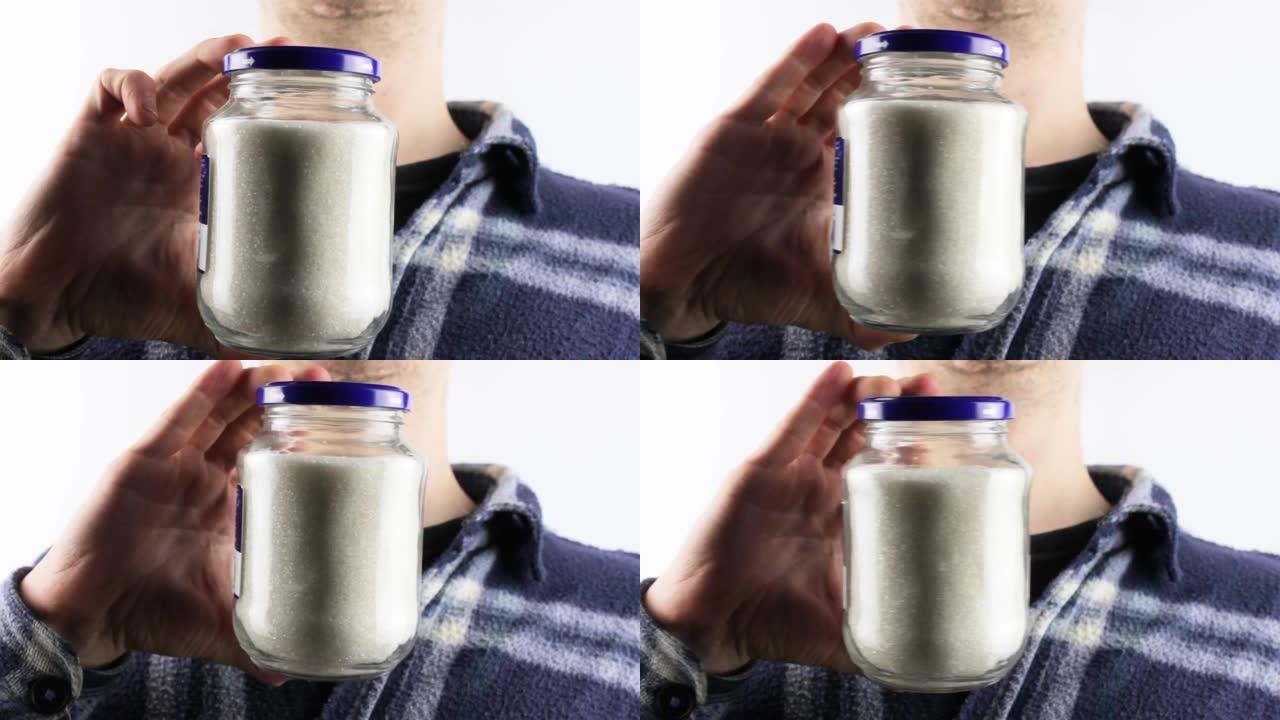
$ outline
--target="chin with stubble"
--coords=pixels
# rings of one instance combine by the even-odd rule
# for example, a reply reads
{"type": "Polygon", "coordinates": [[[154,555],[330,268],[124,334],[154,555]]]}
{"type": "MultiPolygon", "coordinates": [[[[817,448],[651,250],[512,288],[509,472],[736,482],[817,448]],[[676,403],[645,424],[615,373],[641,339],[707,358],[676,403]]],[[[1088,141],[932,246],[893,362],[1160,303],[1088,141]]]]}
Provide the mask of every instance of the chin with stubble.
{"type": "Polygon", "coordinates": [[[1056,32],[1060,21],[1067,16],[1063,11],[1066,5],[1083,4],[1086,0],[900,0],[901,15],[915,26],[967,30],[991,34],[1007,41],[1032,40],[1046,33],[1056,32]]]}
{"type": "Polygon", "coordinates": [[[276,20],[276,24],[296,41],[312,44],[352,47],[381,46],[405,34],[406,30],[419,27],[425,22],[433,6],[443,4],[444,0],[262,0],[263,10],[276,20]]]}
{"type": "Polygon", "coordinates": [[[905,361],[900,364],[904,374],[930,373],[939,380],[944,395],[994,395],[1025,400],[1043,397],[1061,391],[1069,391],[1075,384],[1079,368],[1070,362],[1058,361],[1011,361],[948,360],[944,361],[905,361]]]}
{"type": "Polygon", "coordinates": [[[334,381],[359,382],[392,385],[408,391],[413,398],[441,392],[447,384],[448,370],[448,361],[372,360],[326,360],[322,361],[284,361],[276,363],[296,374],[305,368],[318,366],[326,368],[334,381]]]}

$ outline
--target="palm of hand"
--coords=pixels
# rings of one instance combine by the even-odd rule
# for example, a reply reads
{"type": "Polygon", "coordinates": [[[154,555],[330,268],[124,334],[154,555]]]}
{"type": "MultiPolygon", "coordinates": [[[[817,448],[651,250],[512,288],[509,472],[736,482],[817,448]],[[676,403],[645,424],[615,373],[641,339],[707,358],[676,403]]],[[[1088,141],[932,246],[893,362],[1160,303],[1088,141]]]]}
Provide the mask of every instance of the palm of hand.
{"type": "Polygon", "coordinates": [[[672,215],[692,223],[679,231],[702,239],[699,266],[718,269],[706,276],[702,291],[717,304],[710,311],[721,319],[751,319],[772,324],[790,324],[821,315],[818,301],[832,285],[829,238],[832,203],[833,151],[816,128],[791,122],[748,123],[726,115],[711,125],[694,156],[697,167],[685,176],[694,179],[672,194],[679,199],[672,215]]]}
{"type": "Polygon", "coordinates": [[[751,558],[750,562],[734,563],[724,569],[741,575],[721,585],[736,588],[739,596],[727,628],[731,637],[750,638],[751,646],[739,649],[744,656],[842,668],[850,666],[842,641],[842,566],[840,500],[840,468],[806,455],[777,470],[747,466],[736,481],[741,488],[729,527],[723,537],[722,557],[751,558]]]}
{"type": "Polygon", "coordinates": [[[84,332],[111,336],[168,338],[194,346],[211,347],[195,303],[195,247],[200,168],[190,146],[160,125],[143,128],[121,123],[109,126],[87,122],[72,132],[73,140],[55,167],[51,181],[60,184],[58,195],[65,202],[52,219],[58,243],[49,245],[51,263],[65,262],[68,253],[81,258],[79,266],[90,270],[77,276],[70,291],[82,298],[83,315],[76,319],[84,332]]]}
{"type": "Polygon", "coordinates": [[[160,458],[130,454],[115,468],[107,482],[112,489],[97,517],[103,520],[88,530],[86,546],[112,555],[111,562],[120,578],[128,578],[129,586],[119,588],[113,608],[113,624],[125,631],[119,653],[125,648],[233,662],[238,650],[231,626],[231,572],[234,530],[234,485],[226,470],[194,448],[186,448],[171,457],[160,458]]]}

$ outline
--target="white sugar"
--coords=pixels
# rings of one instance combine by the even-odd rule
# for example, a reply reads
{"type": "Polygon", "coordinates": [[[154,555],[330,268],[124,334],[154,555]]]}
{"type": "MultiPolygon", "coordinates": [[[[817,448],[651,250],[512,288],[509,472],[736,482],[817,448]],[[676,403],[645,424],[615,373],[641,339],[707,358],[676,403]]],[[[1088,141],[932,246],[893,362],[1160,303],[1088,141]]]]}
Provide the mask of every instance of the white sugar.
{"type": "Polygon", "coordinates": [[[1020,652],[1025,637],[1028,596],[1027,533],[1025,524],[1027,479],[1021,469],[970,467],[938,468],[887,466],[852,466],[846,476],[848,505],[846,599],[848,611],[846,637],[854,660],[874,678],[916,691],[935,690],[990,675],[993,681],[1020,652]]]}
{"type": "Polygon", "coordinates": [[[846,191],[843,250],[833,264],[838,297],[855,319],[868,324],[920,332],[954,332],[982,330],[1002,318],[1018,297],[1023,277],[1023,109],[1013,104],[949,100],[893,98],[850,102],[841,113],[841,134],[846,140],[846,191]]]}
{"type": "Polygon", "coordinates": [[[393,213],[394,129],[374,122],[331,122],[225,118],[209,123],[204,139],[210,159],[209,246],[206,271],[200,282],[200,298],[217,335],[235,346],[269,355],[326,355],[360,348],[379,330],[389,307],[393,213]]]}
{"type": "Polygon", "coordinates": [[[421,569],[421,462],[406,456],[341,458],[251,451],[242,458],[243,513],[242,586],[235,610],[238,633],[252,658],[277,672],[315,678],[367,675],[408,648],[416,633],[421,569]]]}

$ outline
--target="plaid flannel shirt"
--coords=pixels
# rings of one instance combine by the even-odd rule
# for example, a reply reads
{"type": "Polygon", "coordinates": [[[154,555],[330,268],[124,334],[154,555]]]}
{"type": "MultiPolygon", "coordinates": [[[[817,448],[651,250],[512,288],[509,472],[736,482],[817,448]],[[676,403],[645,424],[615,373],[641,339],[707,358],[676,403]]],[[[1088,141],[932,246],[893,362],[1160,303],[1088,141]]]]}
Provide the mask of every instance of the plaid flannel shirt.
{"type": "MultiPolygon", "coordinates": [[[[1263,720],[1280,718],[1280,557],[1219,546],[1180,531],[1171,497],[1141,470],[1131,467],[1091,467],[1095,484],[1113,505],[1085,549],[1029,609],[1029,635],[1024,653],[1004,680],[969,694],[957,719],[1114,720],[1263,720]]],[[[673,709],[682,705],[697,706],[691,717],[742,720],[849,718],[873,720],[914,717],[910,694],[888,691],[861,677],[819,668],[760,661],[736,678],[717,679],[712,690],[695,656],[675,638],[658,628],[646,614],[643,621],[642,702],[646,718],[686,717],[673,709]]]]}
{"type": "Polygon", "coordinates": [[[191,659],[134,653],[106,672],[82,669],[68,644],[33,616],[17,594],[17,583],[28,570],[19,570],[0,584],[0,719],[19,720],[67,716],[79,719],[315,718],[338,720],[373,718],[463,720],[594,720],[633,717],[638,703],[639,661],[638,556],[599,550],[558,537],[544,528],[534,493],[503,467],[461,465],[454,471],[469,493],[483,497],[447,551],[424,569],[421,581],[421,616],[415,650],[389,674],[377,678],[331,684],[295,680],[274,689],[232,668],[191,659]],[[52,684],[67,690],[75,702],[58,714],[36,712],[29,696],[52,684]]]}
{"type": "MultiPolygon", "coordinates": [[[[590,184],[541,167],[531,132],[505,108],[491,103],[454,103],[449,106],[456,124],[472,140],[447,182],[417,210],[393,240],[393,306],[386,326],[359,358],[456,358],[635,359],[639,340],[639,196],[635,190],[590,184]]],[[[204,359],[207,354],[164,342],[92,337],[51,357],[99,359],[204,359]]],[[[16,337],[0,328],[0,358],[25,358],[28,354],[16,337]]]]}

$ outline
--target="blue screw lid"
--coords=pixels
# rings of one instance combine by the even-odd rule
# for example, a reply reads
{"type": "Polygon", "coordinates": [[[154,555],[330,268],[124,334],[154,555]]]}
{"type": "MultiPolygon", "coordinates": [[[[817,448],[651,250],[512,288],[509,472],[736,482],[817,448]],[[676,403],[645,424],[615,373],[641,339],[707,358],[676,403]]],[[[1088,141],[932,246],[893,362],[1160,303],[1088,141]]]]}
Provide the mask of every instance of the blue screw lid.
{"type": "Polygon", "coordinates": [[[277,405],[329,405],[380,408],[402,410],[409,410],[409,394],[403,390],[394,386],[354,382],[292,381],[268,383],[257,390],[257,404],[262,406],[277,405]]]}
{"type": "Polygon", "coordinates": [[[909,397],[877,397],[860,402],[858,406],[858,419],[868,421],[962,421],[1005,420],[1014,418],[1012,402],[997,396],[913,396],[909,397]]]}
{"type": "Polygon", "coordinates": [[[854,48],[854,58],[859,61],[871,55],[887,52],[934,52],[971,54],[995,59],[1007,66],[1009,62],[1008,48],[1003,42],[984,34],[950,30],[926,29],[908,29],[887,31],[871,34],[857,41],[854,48]]]}
{"type": "Polygon", "coordinates": [[[307,70],[351,73],[366,76],[377,82],[380,78],[378,61],[373,57],[358,51],[338,48],[311,46],[254,46],[240,49],[226,55],[223,60],[223,75],[243,70],[256,69],[281,70],[307,70]]]}

